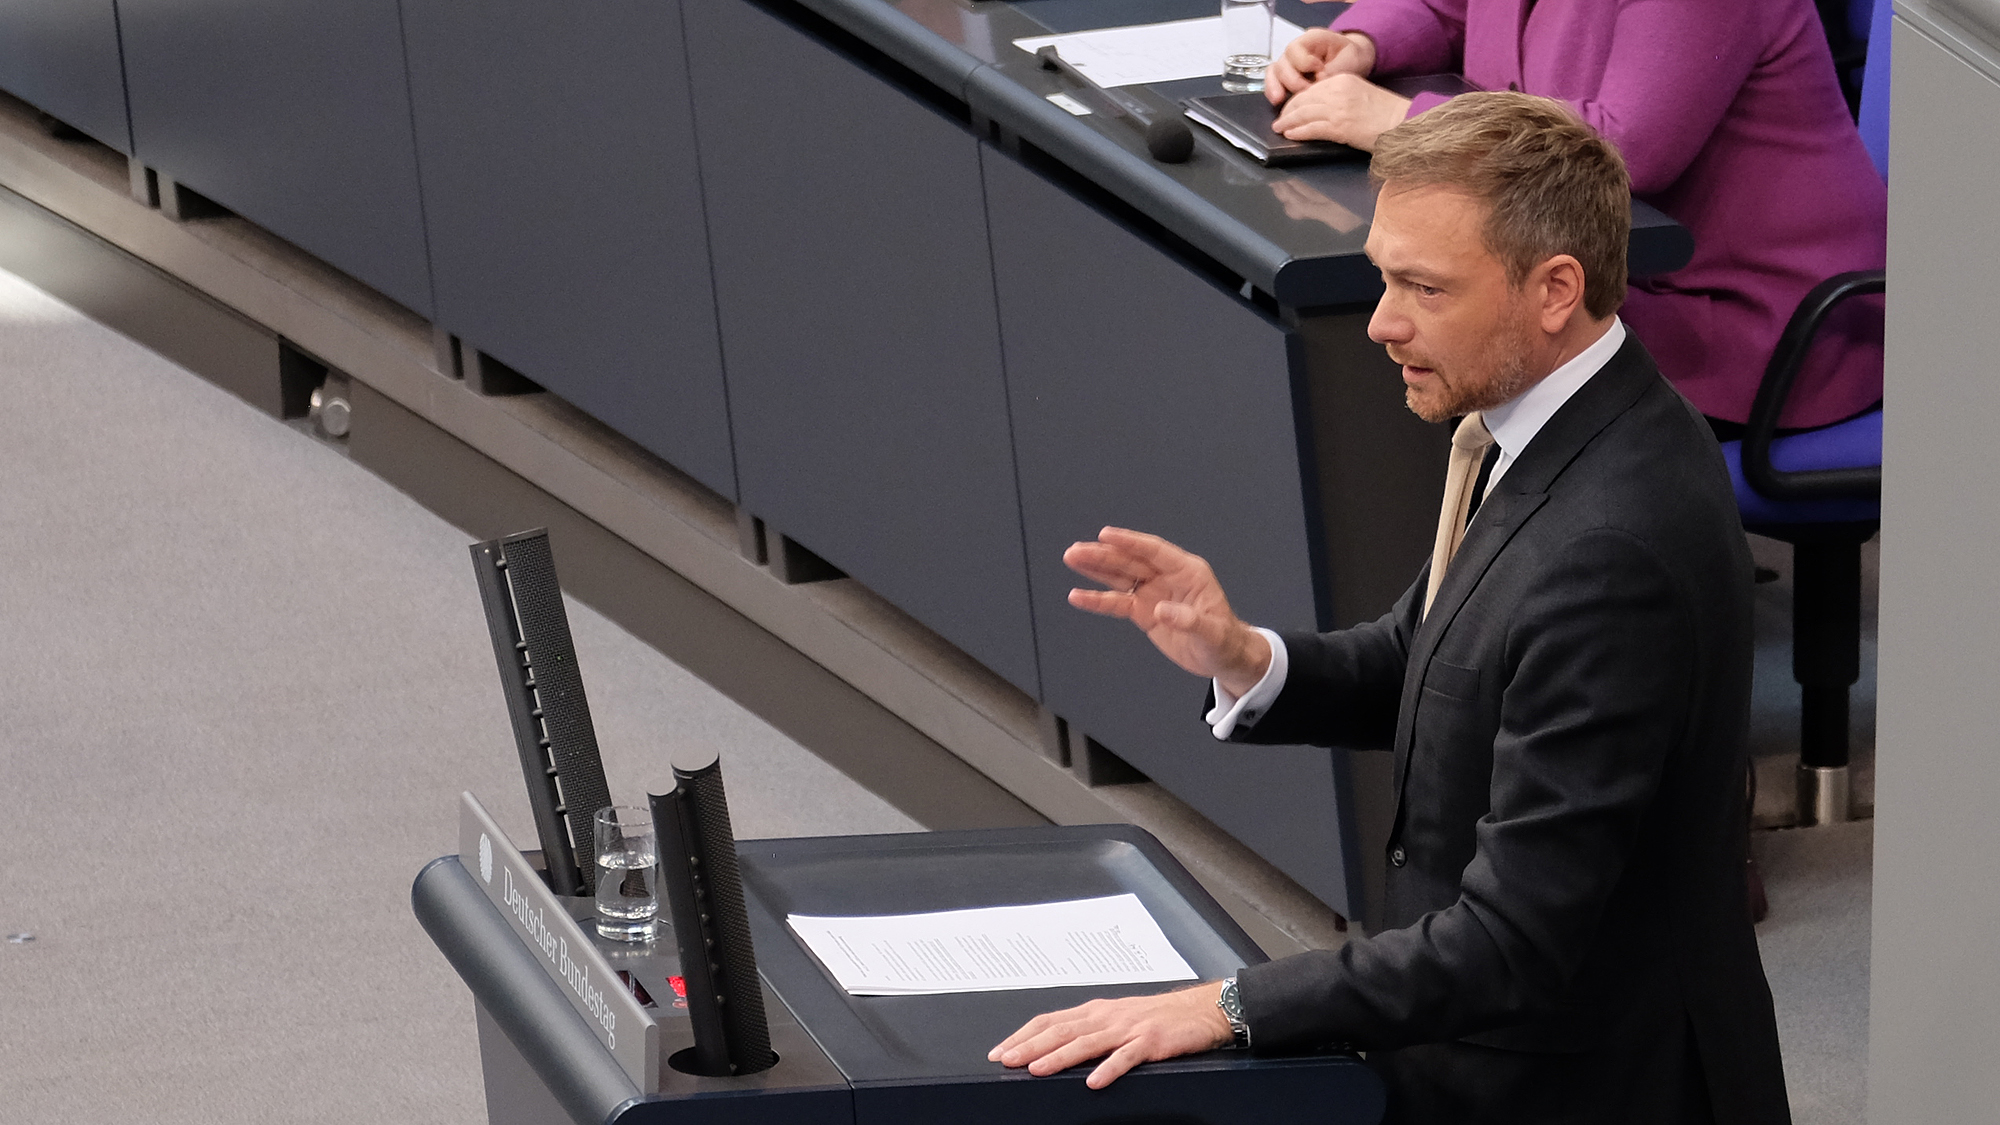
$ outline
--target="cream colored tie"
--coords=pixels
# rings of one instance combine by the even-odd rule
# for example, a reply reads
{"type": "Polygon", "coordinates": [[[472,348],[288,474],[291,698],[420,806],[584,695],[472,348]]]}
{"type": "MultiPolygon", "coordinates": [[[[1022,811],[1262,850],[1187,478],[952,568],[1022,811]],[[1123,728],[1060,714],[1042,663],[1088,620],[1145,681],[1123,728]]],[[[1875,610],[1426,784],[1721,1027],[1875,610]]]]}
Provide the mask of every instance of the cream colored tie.
{"type": "Polygon", "coordinates": [[[1478,411],[1465,416],[1455,431],[1424,606],[1426,617],[1440,588],[1446,571],[1464,538],[1472,493],[1485,452],[1495,442],[1478,411]]]}

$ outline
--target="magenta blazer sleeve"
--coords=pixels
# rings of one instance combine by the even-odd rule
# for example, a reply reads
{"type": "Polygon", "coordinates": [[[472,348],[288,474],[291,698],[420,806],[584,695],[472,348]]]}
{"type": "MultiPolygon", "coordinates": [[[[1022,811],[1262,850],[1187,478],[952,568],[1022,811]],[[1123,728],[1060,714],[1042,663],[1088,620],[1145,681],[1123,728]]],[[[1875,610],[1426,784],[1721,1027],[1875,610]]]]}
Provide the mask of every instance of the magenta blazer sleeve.
{"type": "MultiPolygon", "coordinates": [[[[1563,90],[1530,90],[1563,98],[1626,156],[1636,195],[1664,190],[1685,172],[1732,104],[1765,42],[1744,0],[1639,0],[1624,4],[1580,5],[1615,13],[1601,35],[1591,36],[1603,49],[1571,56],[1575,67],[1563,90]]],[[[1460,71],[1476,84],[1489,89],[1521,88],[1520,0],[1480,5],[1474,19],[1468,50],[1467,0],[1360,0],[1332,25],[1335,30],[1367,33],[1377,44],[1377,74],[1388,76],[1460,71]]],[[[1444,101],[1442,95],[1428,94],[1413,100],[1412,117],[1444,101]]]]}
{"type": "MultiPolygon", "coordinates": [[[[1634,194],[1680,222],[1695,236],[1695,258],[1680,271],[1632,282],[1624,314],[1672,382],[1710,417],[1742,422],[1784,323],[1810,286],[1839,272],[1881,268],[1885,256],[1886,194],[1849,117],[1817,15],[1809,0],[1547,0],[1531,9],[1525,0],[1358,0],[1332,27],[1367,34],[1377,43],[1377,73],[1384,77],[1455,71],[1484,90],[1514,89],[1564,100],[1620,150],[1630,170],[1634,194]]],[[[1783,418],[1786,426],[1820,426],[1861,412],[1881,398],[1880,305],[1875,301],[1828,358],[1810,360],[1783,418]]],[[[1415,98],[1412,116],[1439,105],[1440,96],[1415,98]]]]}
{"type": "Polygon", "coordinates": [[[1466,0],[1380,0],[1355,4],[1331,25],[1334,31],[1357,31],[1367,33],[1377,46],[1377,72],[1384,74],[1431,74],[1458,71],[1464,50],[1466,0]]]}
{"type": "Polygon", "coordinates": [[[1563,94],[1592,126],[1617,146],[1625,157],[1636,194],[1660,192],[1680,178],[1699,154],[1744,85],[1763,45],[1762,29],[1752,26],[1745,0],[1645,0],[1623,6],[1616,21],[1595,94],[1563,94]]]}

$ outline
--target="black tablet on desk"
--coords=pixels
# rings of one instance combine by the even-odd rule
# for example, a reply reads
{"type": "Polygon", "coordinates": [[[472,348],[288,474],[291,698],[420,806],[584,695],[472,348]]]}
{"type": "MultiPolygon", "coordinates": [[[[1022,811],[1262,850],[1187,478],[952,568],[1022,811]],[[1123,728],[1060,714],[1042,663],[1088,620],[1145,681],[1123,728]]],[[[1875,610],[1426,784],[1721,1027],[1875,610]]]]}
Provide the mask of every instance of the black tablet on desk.
{"type": "MultiPolygon", "coordinates": [[[[1294,141],[1276,132],[1272,128],[1282,109],[1272,105],[1262,91],[1201,96],[1181,100],[1187,116],[1222,137],[1266,166],[1282,166],[1302,163],[1367,159],[1368,153],[1350,146],[1328,141],[1294,141]]],[[[1478,89],[1459,76],[1446,74],[1394,79],[1383,83],[1384,87],[1407,98],[1422,93],[1460,94],[1478,89]]]]}
{"type": "Polygon", "coordinates": [[[1289,139],[1272,128],[1282,108],[1272,105],[1261,91],[1188,98],[1181,100],[1188,119],[1206,127],[1266,166],[1341,160],[1365,160],[1369,154],[1350,146],[1333,142],[1313,140],[1301,141],[1289,139]]]}

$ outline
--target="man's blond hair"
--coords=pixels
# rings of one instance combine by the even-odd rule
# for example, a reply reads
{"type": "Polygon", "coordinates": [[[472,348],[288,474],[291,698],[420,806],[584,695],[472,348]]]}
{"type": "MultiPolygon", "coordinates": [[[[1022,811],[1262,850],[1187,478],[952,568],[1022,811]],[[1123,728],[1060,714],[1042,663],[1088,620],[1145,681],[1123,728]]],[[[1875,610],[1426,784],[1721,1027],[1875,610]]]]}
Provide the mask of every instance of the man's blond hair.
{"type": "Polygon", "coordinates": [[[1505,264],[1511,285],[1520,286],[1535,267],[1559,254],[1569,254],[1581,264],[1585,280],[1584,307],[1593,318],[1607,318],[1621,306],[1625,296],[1630,215],[1629,175],[1620,154],[1561,101],[1511,91],[1460,95],[1380,135],[1371,166],[1371,179],[1389,188],[1442,187],[1485,201],[1492,207],[1482,233],[1486,248],[1505,264]]]}

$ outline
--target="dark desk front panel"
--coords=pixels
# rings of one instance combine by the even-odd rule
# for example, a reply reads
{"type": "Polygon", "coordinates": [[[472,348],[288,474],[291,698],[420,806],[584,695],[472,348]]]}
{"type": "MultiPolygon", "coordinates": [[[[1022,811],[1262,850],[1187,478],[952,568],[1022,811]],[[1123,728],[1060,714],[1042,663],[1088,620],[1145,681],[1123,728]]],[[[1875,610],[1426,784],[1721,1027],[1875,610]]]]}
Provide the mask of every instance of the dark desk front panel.
{"type": "Polygon", "coordinates": [[[0,0],[0,88],[121,152],[130,153],[131,146],[114,0],[0,0]]]}
{"type": "Polygon", "coordinates": [[[432,300],[397,0],[119,0],[135,153],[145,162],[428,317],[432,300]]]}
{"type": "Polygon", "coordinates": [[[681,5],[675,0],[604,0],[581,6],[534,0],[403,0],[438,323],[624,433],[718,492],[734,498],[736,489],[681,27],[681,5]]]}
{"type": "Polygon", "coordinates": [[[1038,684],[982,188],[980,144],[960,120],[746,0],[705,0],[685,6],[691,69],[742,506],[879,593],[1031,695],[1038,684]],[[745,81],[748,60],[757,74],[784,76],[782,81],[745,81]]]}
{"type": "Polygon", "coordinates": [[[1245,620],[1284,630],[1320,627],[1311,507],[1302,469],[1290,335],[1270,318],[1017,161],[994,159],[987,164],[987,185],[1045,701],[1056,712],[1179,796],[1345,914],[1354,914],[1343,844],[1343,801],[1331,752],[1312,748],[1245,748],[1218,743],[1199,720],[1205,684],[1170,663],[1132,625],[1071,609],[1065,595],[1080,580],[1061,563],[1063,548],[1111,523],[1159,534],[1207,558],[1245,620]]]}

